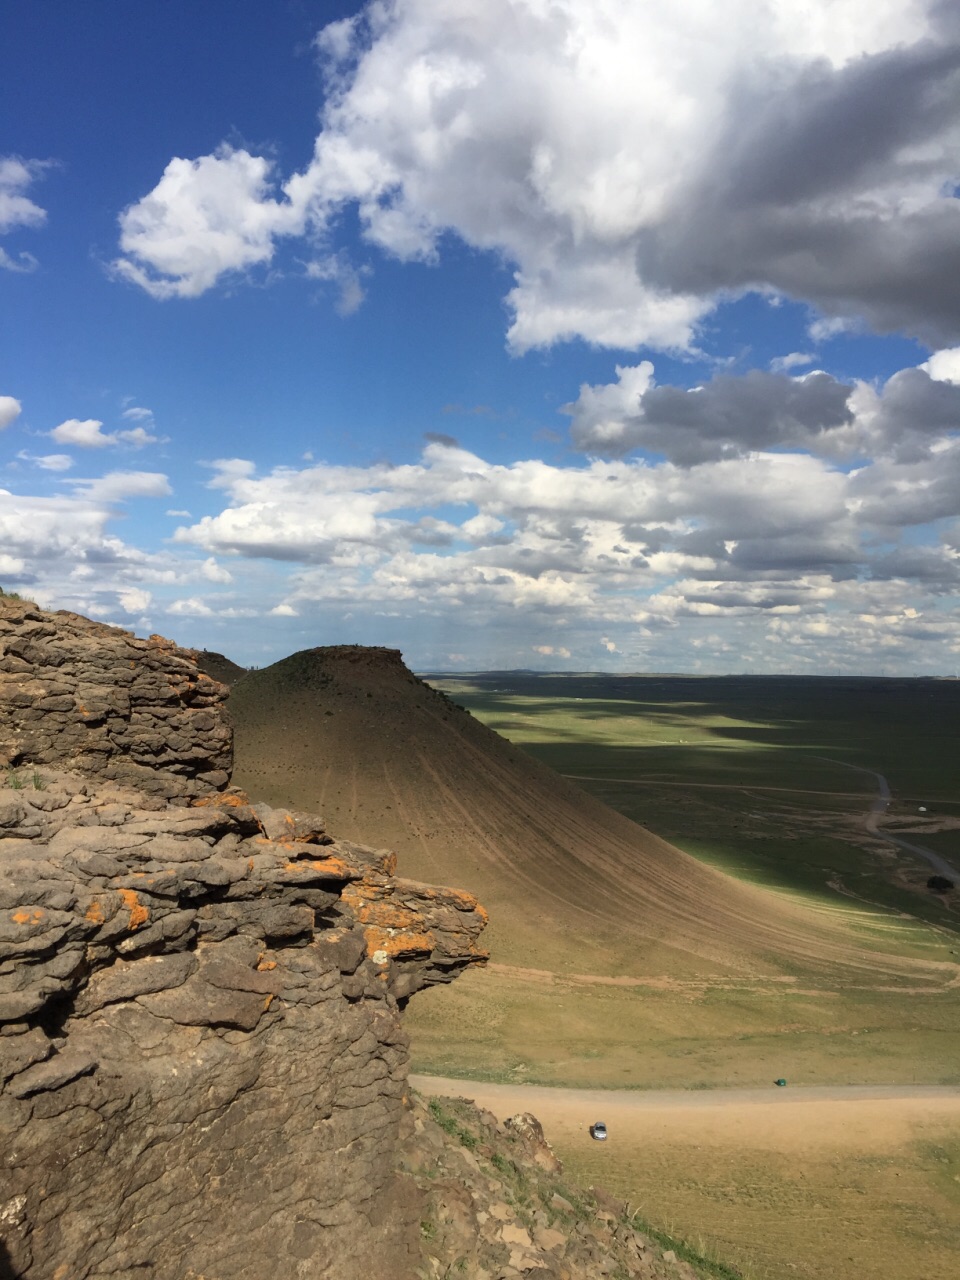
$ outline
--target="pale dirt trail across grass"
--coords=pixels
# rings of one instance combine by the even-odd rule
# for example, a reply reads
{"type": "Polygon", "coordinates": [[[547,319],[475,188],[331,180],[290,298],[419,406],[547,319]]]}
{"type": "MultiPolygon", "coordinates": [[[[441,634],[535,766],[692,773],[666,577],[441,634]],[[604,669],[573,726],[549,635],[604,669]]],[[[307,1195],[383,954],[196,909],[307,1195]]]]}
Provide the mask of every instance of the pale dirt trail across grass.
{"type": "Polygon", "coordinates": [[[874,770],[822,757],[824,760],[872,777],[876,780],[878,791],[865,818],[864,825],[869,832],[888,844],[901,848],[924,859],[940,874],[957,881],[960,877],[960,872],[939,854],[927,847],[884,831],[880,825],[880,821],[887,811],[892,798],[889,784],[885,776],[874,770]]]}
{"type": "Polygon", "coordinates": [[[639,1089],[579,1089],[532,1085],[477,1082],[463,1079],[411,1074],[410,1081],[415,1088],[430,1096],[465,1096],[488,1108],[501,1118],[519,1111],[532,1111],[543,1119],[535,1107],[547,1108],[551,1114],[589,1114],[592,1120],[594,1111],[628,1113],[632,1111],[671,1108],[698,1109],[756,1105],[795,1108],[826,1103],[879,1102],[897,1104],[933,1100],[960,1115],[960,1087],[927,1085],[867,1085],[786,1087],[739,1088],[655,1090],[639,1089]]]}
{"type": "Polygon", "coordinates": [[[862,799],[865,793],[766,785],[740,782],[734,783],[716,783],[693,781],[638,779],[619,777],[601,777],[594,775],[581,775],[565,773],[560,775],[571,780],[656,788],[671,787],[744,791],[784,792],[794,794],[834,796],[844,798],[862,799]]]}

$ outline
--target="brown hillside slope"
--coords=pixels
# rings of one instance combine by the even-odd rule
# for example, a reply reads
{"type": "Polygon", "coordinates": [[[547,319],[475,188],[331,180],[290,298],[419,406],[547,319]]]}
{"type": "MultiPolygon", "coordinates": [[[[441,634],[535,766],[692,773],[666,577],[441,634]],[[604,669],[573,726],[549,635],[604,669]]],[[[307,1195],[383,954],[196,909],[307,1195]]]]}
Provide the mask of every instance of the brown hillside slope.
{"type": "Polygon", "coordinates": [[[247,669],[240,666],[221,653],[204,649],[190,651],[195,658],[198,669],[215,680],[227,685],[233,684],[247,673],[247,669]]]}
{"type": "Polygon", "coordinates": [[[233,688],[230,703],[236,734],[236,783],[269,802],[320,810],[343,836],[396,849],[405,876],[459,883],[480,897],[491,913],[488,941],[495,962],[562,973],[709,975],[842,971],[857,984],[906,979],[939,987],[957,976],[955,966],[889,955],[865,932],[860,939],[828,912],[818,912],[760,888],[742,884],[702,864],[606,807],[499,737],[410,673],[395,650],[339,646],[302,651],[265,669],[248,673],[233,688]]]}

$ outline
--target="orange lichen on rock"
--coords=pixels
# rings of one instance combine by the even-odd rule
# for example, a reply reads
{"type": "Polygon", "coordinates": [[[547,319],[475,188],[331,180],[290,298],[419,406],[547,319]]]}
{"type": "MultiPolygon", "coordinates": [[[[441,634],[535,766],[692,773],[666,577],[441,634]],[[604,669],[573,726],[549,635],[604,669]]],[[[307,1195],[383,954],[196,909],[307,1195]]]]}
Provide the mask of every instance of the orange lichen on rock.
{"type": "Polygon", "coordinates": [[[380,868],[385,875],[392,876],[396,873],[398,862],[398,858],[396,852],[390,851],[382,860],[380,864],[380,868]]]}
{"type": "Polygon", "coordinates": [[[419,912],[411,908],[400,905],[384,897],[382,887],[369,881],[346,885],[341,898],[361,923],[376,925],[382,928],[405,929],[422,926],[422,918],[419,912]]]}
{"type": "Polygon", "coordinates": [[[290,861],[285,864],[284,870],[293,873],[311,869],[320,874],[334,880],[348,881],[356,874],[350,866],[341,859],[334,857],[316,860],[290,861]]]}
{"type": "Polygon", "coordinates": [[[476,911],[486,923],[488,917],[486,911],[480,906],[476,898],[471,893],[459,889],[433,886],[417,882],[416,887],[419,896],[432,901],[440,901],[462,911],[476,911]]]}
{"type": "Polygon", "coordinates": [[[129,926],[131,930],[136,930],[149,919],[149,910],[140,902],[136,892],[129,889],[119,889],[118,893],[129,910],[129,926]]]}
{"type": "Polygon", "coordinates": [[[368,955],[376,960],[378,951],[386,958],[395,958],[408,955],[429,954],[434,950],[435,940],[430,932],[397,931],[371,925],[364,929],[368,955]]]}
{"type": "Polygon", "coordinates": [[[401,930],[422,927],[422,918],[417,911],[388,902],[370,902],[360,909],[357,914],[362,923],[367,923],[390,929],[401,930]]]}
{"type": "Polygon", "coordinates": [[[85,912],[85,918],[92,923],[97,924],[102,924],[106,918],[103,907],[99,899],[94,899],[85,912]]]}
{"type": "Polygon", "coordinates": [[[359,910],[368,902],[382,896],[379,886],[374,885],[369,881],[364,879],[357,882],[353,882],[345,887],[342,894],[342,899],[355,913],[359,910]]]}
{"type": "Polygon", "coordinates": [[[38,908],[31,911],[22,909],[11,913],[11,918],[14,923],[19,925],[34,924],[39,923],[42,919],[45,913],[43,909],[38,908]]]}
{"type": "Polygon", "coordinates": [[[216,806],[228,808],[234,808],[249,807],[251,802],[248,796],[243,792],[235,791],[227,794],[220,793],[194,798],[191,802],[191,807],[201,807],[216,806]]]}

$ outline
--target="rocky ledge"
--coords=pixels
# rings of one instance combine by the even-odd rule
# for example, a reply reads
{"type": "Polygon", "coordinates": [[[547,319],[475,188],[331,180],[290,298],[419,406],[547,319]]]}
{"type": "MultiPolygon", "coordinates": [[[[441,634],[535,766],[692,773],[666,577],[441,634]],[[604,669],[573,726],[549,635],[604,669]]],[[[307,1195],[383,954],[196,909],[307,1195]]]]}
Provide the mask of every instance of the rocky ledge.
{"type": "Polygon", "coordinates": [[[82,770],[85,776],[123,782],[171,799],[206,794],[227,787],[232,766],[232,731],[222,708],[229,690],[198,669],[194,654],[155,634],[145,641],[123,630],[67,612],[48,613],[27,602],[0,596],[0,764],[15,766],[24,762],[61,765],[82,770]]]}
{"type": "Polygon", "coordinates": [[[486,958],[477,943],[486,916],[470,895],[396,878],[394,854],[333,839],[318,816],[269,809],[228,788],[231,739],[222,686],[200,676],[191,655],[157,638],[145,642],[73,616],[0,600],[3,725],[8,761],[0,785],[0,1277],[22,1280],[87,1280],[145,1275],[161,1280],[378,1276],[408,1280],[419,1263],[420,1194],[412,1177],[397,1172],[401,1123],[406,1114],[407,1044],[398,1012],[411,994],[486,958]]]}

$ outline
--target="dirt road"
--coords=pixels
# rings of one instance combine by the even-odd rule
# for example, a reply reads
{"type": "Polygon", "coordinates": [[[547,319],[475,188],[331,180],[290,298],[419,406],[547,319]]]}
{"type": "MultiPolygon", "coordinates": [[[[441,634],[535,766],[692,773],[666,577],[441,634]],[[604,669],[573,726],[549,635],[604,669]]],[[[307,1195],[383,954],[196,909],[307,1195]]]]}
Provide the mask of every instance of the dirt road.
{"type": "Polygon", "coordinates": [[[572,1090],[414,1076],[413,1083],[426,1093],[471,1097],[502,1119],[523,1110],[535,1113],[573,1184],[601,1186],[625,1199],[647,1219],[692,1242],[705,1241],[714,1254],[762,1280],[863,1280],[867,1277],[895,1277],[899,1280],[955,1280],[960,1253],[955,1206],[960,1171],[949,1158],[960,1124],[960,1088],[863,1086],[670,1091],[572,1090]],[[588,1125],[600,1118],[606,1123],[610,1138],[603,1144],[590,1139],[588,1125]]]}
{"type": "MultiPolygon", "coordinates": [[[[955,882],[960,881],[960,872],[939,854],[920,844],[906,840],[883,830],[880,825],[880,821],[887,811],[892,797],[889,785],[885,776],[878,772],[859,766],[840,761],[830,760],[829,762],[875,778],[878,788],[878,792],[864,821],[865,828],[884,842],[903,849],[924,859],[939,873],[955,882]]],[[[820,757],[826,761],[830,758],[820,757]]]]}
{"type": "Polygon", "coordinates": [[[811,1086],[778,1088],[773,1084],[764,1088],[691,1090],[584,1090],[532,1085],[489,1083],[442,1077],[410,1075],[411,1084],[422,1093],[433,1096],[464,1096],[475,1100],[499,1116],[543,1106],[562,1109],[571,1114],[582,1109],[592,1117],[594,1112],[661,1110],[670,1108],[697,1109],[752,1105],[797,1106],[816,1103],[899,1102],[930,1099],[956,1106],[960,1115],[960,1087],[926,1085],[869,1086],[811,1086]]]}

